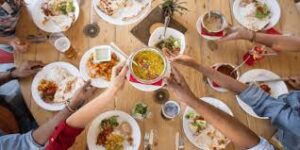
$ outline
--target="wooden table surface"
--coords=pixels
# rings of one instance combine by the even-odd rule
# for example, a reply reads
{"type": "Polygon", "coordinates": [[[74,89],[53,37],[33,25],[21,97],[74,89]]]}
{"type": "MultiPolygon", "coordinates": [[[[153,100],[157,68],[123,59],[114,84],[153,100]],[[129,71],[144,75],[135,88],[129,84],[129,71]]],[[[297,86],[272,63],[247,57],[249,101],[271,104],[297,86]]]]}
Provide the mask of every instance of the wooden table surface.
{"type": "MultiPolygon", "coordinates": [[[[128,53],[136,48],[145,46],[135,38],[130,32],[134,25],[124,26],[115,26],[106,22],[90,11],[91,0],[86,0],[82,2],[80,16],[78,20],[66,33],[70,39],[74,47],[79,50],[81,55],[90,48],[99,45],[114,42],[128,53]],[[88,38],[82,33],[83,28],[86,24],[90,23],[91,19],[97,22],[101,29],[100,34],[95,38],[88,38]]],[[[252,46],[251,43],[244,41],[235,41],[223,43],[218,45],[218,50],[212,51],[207,47],[207,43],[197,32],[195,26],[198,17],[207,11],[207,0],[187,0],[186,6],[189,10],[184,16],[176,15],[175,19],[181,22],[188,30],[186,36],[187,45],[185,54],[195,57],[201,63],[208,66],[216,63],[223,62],[237,64],[241,64],[243,54],[252,46]]],[[[153,101],[153,93],[146,93],[138,90],[126,83],[124,90],[117,96],[117,109],[130,113],[133,105],[138,101],[142,101],[149,105],[152,117],[144,121],[138,121],[143,135],[145,131],[154,129],[156,145],[154,149],[161,150],[171,150],[175,149],[175,133],[180,130],[182,122],[180,118],[170,121],[163,120],[160,114],[161,106],[153,101]]],[[[275,131],[270,125],[270,121],[256,119],[246,114],[239,106],[233,94],[229,92],[227,93],[219,93],[210,88],[203,80],[202,74],[185,67],[179,68],[186,78],[193,91],[198,97],[209,96],[218,98],[227,104],[233,112],[235,117],[250,128],[259,135],[269,139],[273,135],[275,131]]],[[[253,67],[244,66],[240,71],[243,73],[250,69],[258,68],[262,68],[270,70],[282,76],[286,76],[295,74],[300,70],[299,59],[300,54],[289,53],[278,56],[266,58],[253,67]]],[[[45,63],[49,63],[59,61],[66,61],[71,63],[78,67],[80,61],[80,57],[75,60],[69,60],[59,53],[49,44],[45,44],[31,45],[29,52],[22,54],[15,53],[15,61],[17,65],[29,60],[41,60],[45,63]]],[[[284,33],[292,33],[300,37],[300,32],[299,28],[300,22],[299,15],[293,0],[278,0],[280,4],[282,12],[282,16],[276,28],[284,33]]],[[[33,115],[39,124],[43,124],[52,117],[56,113],[43,110],[32,100],[31,89],[32,78],[20,81],[21,88],[27,104],[33,115]]],[[[26,11],[23,11],[21,19],[17,29],[18,36],[24,37],[29,34],[36,34],[41,32],[33,23],[26,11]]],[[[227,0],[212,0],[212,9],[221,11],[226,17],[230,24],[238,25],[232,13],[232,7],[233,1],[227,0]]],[[[86,130],[78,137],[72,149],[77,150],[82,150],[86,149],[86,130]]],[[[186,150],[197,149],[185,138],[186,150]]],[[[110,110],[114,108],[114,101],[106,106],[104,111],[110,110]]],[[[162,0],[154,0],[152,8],[159,4],[162,0]]],[[[226,149],[239,149],[230,144],[226,149]]],[[[141,143],[140,150],[143,146],[143,143],[141,143]]],[[[172,99],[176,100],[173,94],[172,99]]],[[[99,93],[103,92],[100,89],[99,93]]]]}

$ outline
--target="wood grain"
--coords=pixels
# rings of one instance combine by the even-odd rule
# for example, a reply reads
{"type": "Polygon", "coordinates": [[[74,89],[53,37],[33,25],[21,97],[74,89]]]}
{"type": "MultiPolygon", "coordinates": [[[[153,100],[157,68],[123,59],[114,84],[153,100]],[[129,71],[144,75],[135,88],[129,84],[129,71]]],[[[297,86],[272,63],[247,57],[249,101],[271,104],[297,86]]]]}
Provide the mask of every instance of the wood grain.
{"type": "MultiPolygon", "coordinates": [[[[129,32],[136,24],[125,26],[115,26],[108,23],[103,20],[92,11],[90,11],[91,7],[91,0],[82,2],[80,17],[70,30],[66,32],[67,36],[71,39],[73,45],[79,53],[79,57],[73,60],[69,60],[59,53],[48,43],[36,45],[31,45],[28,53],[23,54],[15,53],[15,62],[17,65],[27,60],[41,60],[46,63],[58,61],[66,61],[71,63],[78,67],[82,54],[89,49],[97,45],[108,44],[113,41],[128,54],[133,50],[145,46],[129,32]],[[85,25],[91,22],[91,20],[95,21],[100,27],[100,34],[95,38],[89,38],[84,35],[82,31],[85,25]]],[[[207,10],[207,0],[187,0],[186,7],[190,10],[183,16],[175,15],[175,19],[182,23],[189,30],[185,33],[187,45],[185,54],[192,56],[199,62],[208,66],[222,62],[231,63],[237,65],[242,62],[242,55],[252,46],[249,42],[243,41],[234,41],[218,44],[218,49],[214,51],[210,50],[207,45],[207,41],[200,37],[196,30],[195,24],[199,16],[203,15],[207,10]]],[[[143,135],[147,131],[154,129],[155,137],[155,145],[154,149],[163,150],[171,150],[175,149],[175,135],[177,131],[181,133],[181,117],[170,121],[165,120],[160,116],[161,106],[154,102],[153,93],[147,93],[139,91],[131,86],[129,83],[126,83],[124,90],[116,97],[117,109],[130,113],[134,104],[141,101],[149,105],[152,116],[148,119],[144,121],[138,121],[143,135]]],[[[270,121],[256,119],[248,115],[241,109],[236,101],[235,96],[231,93],[219,93],[210,88],[203,79],[202,74],[180,65],[180,69],[186,78],[193,91],[198,97],[211,96],[219,99],[226,103],[232,110],[235,117],[259,135],[270,139],[275,131],[270,125],[270,121]]],[[[261,68],[270,70],[282,76],[293,75],[299,73],[300,65],[294,65],[299,63],[300,54],[291,53],[287,53],[274,57],[266,58],[253,67],[245,66],[239,70],[242,73],[255,68],[261,68]]],[[[300,23],[299,16],[293,0],[278,0],[281,6],[282,12],[282,17],[276,28],[283,33],[292,33],[297,36],[300,36],[300,31],[298,27],[300,23]]],[[[31,86],[32,78],[28,78],[20,82],[23,95],[33,115],[39,124],[44,123],[52,117],[55,113],[46,111],[36,105],[31,96],[31,86]]],[[[27,12],[23,11],[22,16],[17,29],[18,36],[24,37],[29,34],[36,34],[41,32],[33,23],[27,12]]],[[[233,0],[213,0],[211,8],[222,12],[226,17],[229,23],[233,25],[238,25],[233,16],[232,11],[233,0]]],[[[71,149],[78,150],[82,150],[86,149],[86,132],[84,132],[77,138],[76,142],[71,149]]],[[[197,149],[185,138],[185,145],[187,150],[197,149]]],[[[161,3],[161,0],[154,0],[152,8],[154,8],[161,3]]],[[[114,109],[112,101],[103,111],[114,109]]],[[[231,150],[239,148],[229,145],[227,149],[231,150]]],[[[175,96],[171,95],[172,100],[176,100],[175,96]]],[[[143,150],[143,142],[139,148],[143,150]]],[[[99,90],[99,94],[103,91],[99,90]]]]}

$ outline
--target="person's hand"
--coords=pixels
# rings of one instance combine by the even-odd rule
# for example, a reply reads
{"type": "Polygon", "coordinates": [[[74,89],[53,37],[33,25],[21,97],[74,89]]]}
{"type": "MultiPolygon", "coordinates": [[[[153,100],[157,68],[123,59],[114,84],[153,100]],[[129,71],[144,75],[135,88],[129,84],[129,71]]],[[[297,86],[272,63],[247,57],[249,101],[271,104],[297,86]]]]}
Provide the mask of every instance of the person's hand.
{"type": "Polygon", "coordinates": [[[300,76],[296,76],[294,77],[290,77],[290,80],[289,78],[288,82],[295,90],[300,90],[300,76]]]}
{"type": "Polygon", "coordinates": [[[246,28],[238,26],[234,27],[230,27],[225,30],[226,32],[226,33],[225,37],[224,37],[217,41],[220,42],[233,40],[237,40],[241,39],[246,40],[251,40],[253,37],[253,32],[249,30],[246,29],[246,28]]]}
{"type": "Polygon", "coordinates": [[[112,71],[112,75],[111,80],[110,89],[113,89],[117,91],[123,88],[124,86],[124,85],[126,78],[126,74],[128,70],[128,67],[124,64],[126,63],[119,63],[117,66],[113,67],[112,71]]]}
{"type": "Polygon", "coordinates": [[[90,80],[86,82],[85,82],[83,86],[82,86],[77,90],[73,96],[71,101],[70,102],[69,106],[73,109],[75,110],[77,109],[89,99],[95,92],[97,88],[91,86],[91,82],[90,80]]]}
{"type": "Polygon", "coordinates": [[[167,88],[175,94],[179,100],[185,103],[187,103],[192,97],[192,99],[196,97],[190,89],[185,80],[182,74],[173,66],[172,65],[172,70],[171,77],[167,79],[167,88]]]}
{"type": "Polygon", "coordinates": [[[12,78],[25,78],[32,75],[36,74],[37,72],[41,70],[44,65],[41,61],[28,61],[25,63],[23,63],[13,71],[12,72],[11,74],[12,78]]]}
{"type": "Polygon", "coordinates": [[[28,50],[29,44],[27,42],[23,41],[16,37],[14,38],[12,38],[9,43],[13,48],[13,49],[22,53],[26,52],[28,50]]]}
{"type": "Polygon", "coordinates": [[[180,55],[170,58],[170,61],[173,62],[177,63],[191,67],[196,67],[198,63],[197,62],[195,59],[189,56],[185,55],[180,55]]]}

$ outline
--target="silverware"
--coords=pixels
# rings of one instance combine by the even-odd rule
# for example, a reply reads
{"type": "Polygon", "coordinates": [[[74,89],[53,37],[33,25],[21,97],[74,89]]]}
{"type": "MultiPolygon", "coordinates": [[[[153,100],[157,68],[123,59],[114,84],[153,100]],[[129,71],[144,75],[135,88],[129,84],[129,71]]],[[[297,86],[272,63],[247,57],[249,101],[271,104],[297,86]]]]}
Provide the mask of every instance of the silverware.
{"type": "Polygon", "coordinates": [[[230,75],[234,73],[235,72],[245,64],[251,57],[251,55],[249,55],[241,64],[234,68],[234,69],[230,74],[230,75]]]}
{"type": "Polygon", "coordinates": [[[26,41],[33,43],[39,44],[37,43],[43,43],[48,41],[49,37],[48,35],[29,35],[25,37],[26,41]]]}
{"type": "Polygon", "coordinates": [[[184,141],[183,137],[179,134],[179,139],[178,150],[184,150],[184,141]]]}
{"type": "Polygon", "coordinates": [[[144,150],[150,150],[149,143],[150,138],[150,134],[147,132],[145,132],[144,139],[144,150]]]}
{"type": "Polygon", "coordinates": [[[256,80],[247,82],[244,84],[257,83],[255,84],[267,83],[274,82],[283,81],[287,81],[290,79],[288,78],[279,78],[281,79],[276,79],[266,80],[262,80],[254,81],[256,80]]]}
{"type": "MultiPolygon", "coordinates": [[[[120,54],[127,59],[129,59],[129,56],[122,51],[114,42],[111,42],[110,44],[112,48],[118,51],[119,53],[120,54]]],[[[134,60],[129,60],[132,61],[134,65],[139,66],[134,60]]]]}
{"type": "Polygon", "coordinates": [[[166,32],[170,22],[171,17],[169,16],[171,15],[169,15],[165,17],[164,27],[164,31],[162,35],[160,35],[159,39],[164,41],[166,37],[165,34],[166,36],[166,32]]]}
{"type": "Polygon", "coordinates": [[[154,141],[154,133],[152,129],[149,134],[149,132],[147,132],[145,133],[144,138],[144,150],[152,150],[153,145],[154,141]]]}
{"type": "Polygon", "coordinates": [[[179,132],[177,132],[175,138],[176,150],[184,150],[184,140],[181,136],[179,132]]]}
{"type": "Polygon", "coordinates": [[[152,149],[153,145],[154,137],[154,133],[152,129],[150,132],[149,145],[150,149],[152,149]]]}

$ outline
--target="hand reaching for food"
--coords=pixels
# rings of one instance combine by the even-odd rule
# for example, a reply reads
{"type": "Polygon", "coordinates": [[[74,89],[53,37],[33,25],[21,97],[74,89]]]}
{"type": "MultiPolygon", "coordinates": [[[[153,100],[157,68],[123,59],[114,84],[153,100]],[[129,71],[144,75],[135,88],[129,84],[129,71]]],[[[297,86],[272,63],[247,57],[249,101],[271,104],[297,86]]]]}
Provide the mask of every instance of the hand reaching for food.
{"type": "Polygon", "coordinates": [[[37,72],[41,70],[44,65],[43,62],[39,61],[26,61],[28,62],[21,64],[18,68],[17,66],[16,70],[12,71],[12,77],[15,78],[25,78],[32,75],[36,74],[37,72]]]}
{"type": "Polygon", "coordinates": [[[253,32],[250,32],[252,31],[246,29],[246,28],[238,26],[234,27],[230,27],[226,29],[225,28],[226,33],[225,37],[221,38],[223,39],[218,40],[219,42],[235,40],[243,39],[246,40],[250,40],[252,39],[254,35],[253,36],[253,32]]]}
{"type": "Polygon", "coordinates": [[[191,91],[184,78],[182,74],[173,66],[172,67],[172,72],[170,78],[167,79],[167,85],[168,89],[172,91],[172,92],[176,94],[176,97],[178,97],[178,99],[185,103],[188,102],[185,100],[192,99],[189,97],[193,97],[194,98],[195,96],[192,91],[191,91]]]}
{"type": "Polygon", "coordinates": [[[193,67],[197,66],[198,63],[197,62],[195,59],[189,56],[185,55],[178,55],[180,56],[173,57],[170,59],[171,61],[177,63],[191,67],[193,67]]]}
{"type": "Polygon", "coordinates": [[[110,89],[114,89],[118,91],[119,90],[123,88],[126,78],[126,74],[128,70],[128,66],[124,64],[126,63],[124,61],[123,63],[119,63],[117,66],[113,67],[112,72],[111,82],[110,89]]]}
{"type": "Polygon", "coordinates": [[[25,41],[20,40],[19,38],[15,37],[16,38],[12,38],[9,43],[13,48],[13,49],[22,53],[26,52],[28,50],[29,44],[25,41]]]}
{"type": "Polygon", "coordinates": [[[72,98],[71,102],[70,100],[70,105],[69,105],[72,109],[76,110],[92,96],[95,92],[97,88],[91,86],[91,82],[90,80],[86,82],[85,82],[83,86],[82,86],[77,90],[72,98]]]}

